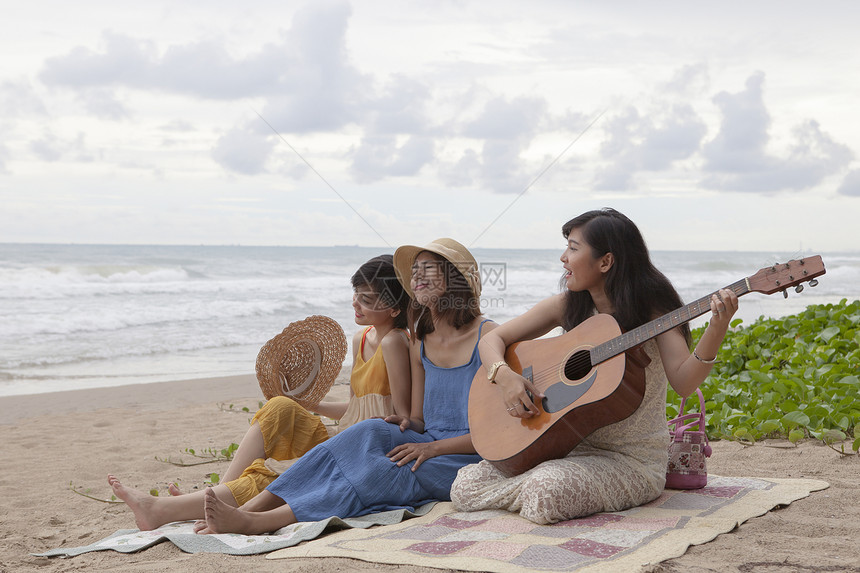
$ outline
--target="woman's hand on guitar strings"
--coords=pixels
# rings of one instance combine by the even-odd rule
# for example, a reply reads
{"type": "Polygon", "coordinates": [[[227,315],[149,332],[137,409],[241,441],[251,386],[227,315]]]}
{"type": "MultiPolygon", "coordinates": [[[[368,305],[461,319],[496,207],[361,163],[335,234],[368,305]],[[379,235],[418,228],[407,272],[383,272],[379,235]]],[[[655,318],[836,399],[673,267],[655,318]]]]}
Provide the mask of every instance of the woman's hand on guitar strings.
{"type": "Polygon", "coordinates": [[[531,381],[518,374],[510,368],[506,368],[496,379],[496,383],[503,388],[503,395],[507,413],[513,417],[528,418],[538,415],[539,410],[533,401],[536,395],[540,400],[545,397],[534,385],[531,381]]]}
{"type": "Polygon", "coordinates": [[[732,317],[738,309],[738,297],[734,292],[728,289],[721,289],[710,297],[710,305],[712,316],[711,324],[725,333],[730,325],[732,317]]]}

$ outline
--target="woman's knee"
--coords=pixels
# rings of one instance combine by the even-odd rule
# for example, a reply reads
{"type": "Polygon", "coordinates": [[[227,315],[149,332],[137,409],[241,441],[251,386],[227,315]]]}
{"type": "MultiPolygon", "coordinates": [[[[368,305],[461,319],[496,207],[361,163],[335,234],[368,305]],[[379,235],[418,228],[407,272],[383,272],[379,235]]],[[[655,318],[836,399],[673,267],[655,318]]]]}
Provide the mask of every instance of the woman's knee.
{"type": "Polygon", "coordinates": [[[267,401],[259,411],[292,411],[300,407],[297,402],[285,396],[275,396],[267,401]]]}

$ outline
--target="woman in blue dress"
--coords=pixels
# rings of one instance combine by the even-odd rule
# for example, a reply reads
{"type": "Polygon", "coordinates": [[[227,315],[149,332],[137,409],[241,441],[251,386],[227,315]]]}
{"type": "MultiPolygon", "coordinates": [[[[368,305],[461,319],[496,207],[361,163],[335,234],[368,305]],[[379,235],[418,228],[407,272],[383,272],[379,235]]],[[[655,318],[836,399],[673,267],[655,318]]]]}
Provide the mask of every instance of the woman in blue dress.
{"type": "Polygon", "coordinates": [[[409,314],[411,330],[412,405],[409,417],[396,415],[360,422],[306,453],[263,492],[240,508],[231,507],[207,491],[204,520],[195,527],[198,532],[259,534],[275,530],[298,521],[315,521],[333,516],[350,517],[394,509],[412,509],[433,500],[449,500],[451,485],[461,467],[479,461],[469,435],[467,408],[470,385],[481,364],[477,346],[480,337],[497,325],[482,319],[480,309],[481,280],[475,259],[463,245],[451,239],[438,239],[423,247],[405,246],[398,248],[393,259],[398,278],[413,300],[409,314]]]}

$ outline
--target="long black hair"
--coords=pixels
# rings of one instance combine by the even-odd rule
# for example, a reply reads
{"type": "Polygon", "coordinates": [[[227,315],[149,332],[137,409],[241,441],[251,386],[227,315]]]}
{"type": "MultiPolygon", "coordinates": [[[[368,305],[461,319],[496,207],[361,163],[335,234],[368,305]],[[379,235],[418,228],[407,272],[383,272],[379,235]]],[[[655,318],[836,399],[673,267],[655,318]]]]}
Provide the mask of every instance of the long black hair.
{"type": "MultiPolygon", "coordinates": [[[[578,229],[582,234],[584,240],[591,248],[593,258],[598,259],[607,253],[613,253],[614,262],[605,276],[605,291],[614,309],[613,316],[624,331],[628,331],[683,306],[683,302],[668,278],[653,265],[645,242],[638,228],[628,217],[610,207],[587,212],[565,223],[562,228],[562,234],[566,239],[573,229],[578,229]]],[[[595,306],[589,291],[574,292],[569,290],[566,294],[566,307],[562,325],[568,331],[594,314],[595,306]]],[[[689,346],[691,341],[690,326],[686,323],[679,327],[689,346]]]]}

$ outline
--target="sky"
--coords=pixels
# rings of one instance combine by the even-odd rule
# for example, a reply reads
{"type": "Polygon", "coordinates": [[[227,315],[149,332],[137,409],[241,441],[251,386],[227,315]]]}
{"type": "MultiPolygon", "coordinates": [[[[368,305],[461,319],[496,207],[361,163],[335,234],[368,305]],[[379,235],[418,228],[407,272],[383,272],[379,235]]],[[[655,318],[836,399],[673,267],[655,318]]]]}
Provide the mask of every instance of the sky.
{"type": "Polygon", "coordinates": [[[718,3],[611,1],[333,1],[283,2],[62,0],[21,3],[0,22],[0,242],[146,244],[340,245],[391,246],[425,243],[443,235],[483,248],[563,248],[562,223],[587,210],[610,206],[636,221],[652,250],[860,251],[860,41],[856,32],[860,2],[728,1],[718,3]]]}

